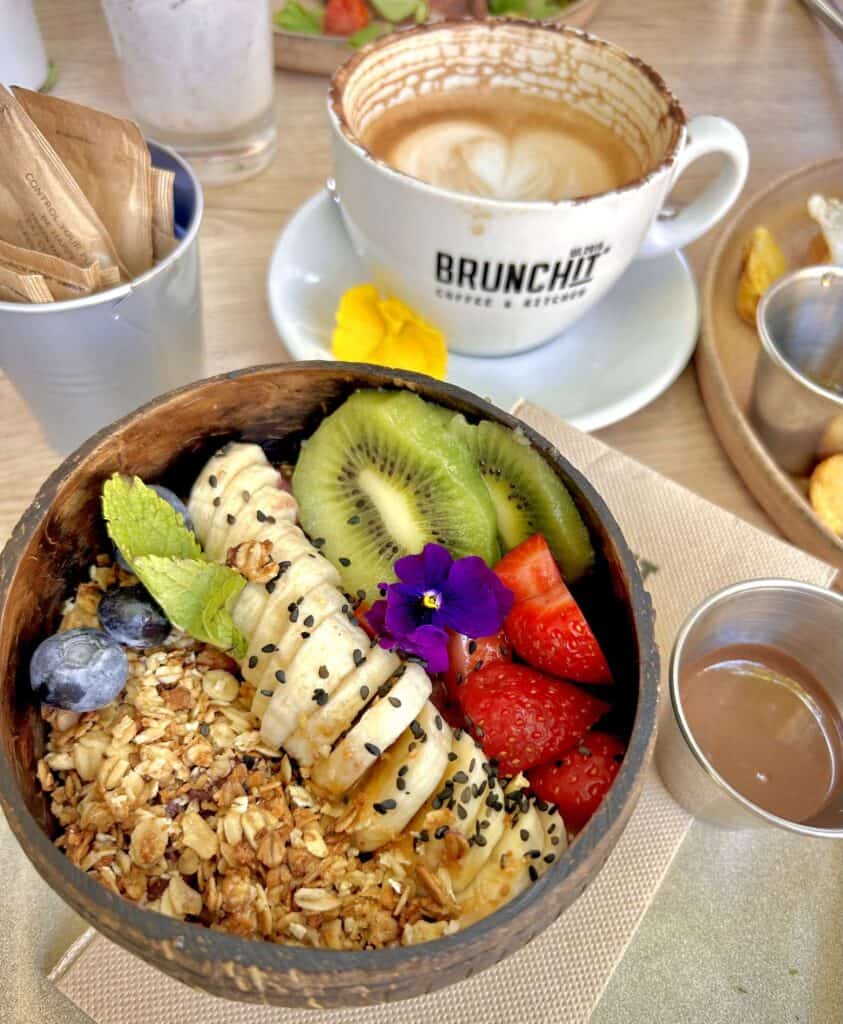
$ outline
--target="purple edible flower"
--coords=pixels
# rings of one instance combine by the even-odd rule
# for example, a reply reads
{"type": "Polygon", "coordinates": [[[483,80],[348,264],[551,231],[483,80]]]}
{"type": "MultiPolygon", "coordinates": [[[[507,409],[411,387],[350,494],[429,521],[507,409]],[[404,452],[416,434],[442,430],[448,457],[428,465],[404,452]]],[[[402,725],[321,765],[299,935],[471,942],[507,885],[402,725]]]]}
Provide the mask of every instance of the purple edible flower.
{"type": "Polygon", "coordinates": [[[514,601],[513,594],[479,556],[468,556],[455,561],[445,547],[429,542],[421,554],[403,557],[394,563],[395,572],[401,582],[380,585],[386,592],[386,598],[375,602],[367,614],[367,619],[380,638],[380,645],[387,649],[395,648],[424,660],[432,673],[444,671],[448,668],[447,629],[474,638],[492,635],[499,630],[514,601]]]}

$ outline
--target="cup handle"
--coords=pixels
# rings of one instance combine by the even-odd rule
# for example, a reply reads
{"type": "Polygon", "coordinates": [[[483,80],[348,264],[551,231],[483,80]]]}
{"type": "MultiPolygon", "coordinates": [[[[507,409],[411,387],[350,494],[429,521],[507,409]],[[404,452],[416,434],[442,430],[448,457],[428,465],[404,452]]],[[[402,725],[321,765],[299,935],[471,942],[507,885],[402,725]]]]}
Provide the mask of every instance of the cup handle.
{"type": "Polygon", "coordinates": [[[677,158],[671,182],[671,188],[687,167],[701,157],[713,153],[721,153],[725,159],[718,175],[694,200],[669,219],[662,214],[657,216],[638,254],[643,257],[652,257],[684,247],[694,241],[716,224],[735,202],[745,183],[749,164],[749,152],[745,137],[733,123],[720,117],[701,115],[689,121],[686,143],[677,158]]]}

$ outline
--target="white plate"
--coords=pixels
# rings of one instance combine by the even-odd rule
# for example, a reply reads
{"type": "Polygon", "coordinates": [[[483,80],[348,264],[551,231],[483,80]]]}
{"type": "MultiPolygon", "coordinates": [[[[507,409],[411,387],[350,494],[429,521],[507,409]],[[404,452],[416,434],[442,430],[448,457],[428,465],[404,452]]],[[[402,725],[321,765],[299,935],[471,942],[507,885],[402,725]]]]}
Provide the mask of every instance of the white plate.
{"type": "MultiPolygon", "coordinates": [[[[653,259],[635,261],[601,303],[561,336],[533,350],[510,357],[484,358],[449,354],[447,381],[487,398],[503,409],[509,409],[519,397],[526,397],[583,430],[595,430],[621,420],[650,403],[674,382],[693,353],[699,327],[699,306],[695,280],[681,252],[653,259]]],[[[313,197],[293,216],[280,236],[269,267],[268,296],[275,327],[295,360],[331,359],[330,342],[336,308],[343,291],[370,278],[352,247],[335,204],[326,190],[313,197]]]]}

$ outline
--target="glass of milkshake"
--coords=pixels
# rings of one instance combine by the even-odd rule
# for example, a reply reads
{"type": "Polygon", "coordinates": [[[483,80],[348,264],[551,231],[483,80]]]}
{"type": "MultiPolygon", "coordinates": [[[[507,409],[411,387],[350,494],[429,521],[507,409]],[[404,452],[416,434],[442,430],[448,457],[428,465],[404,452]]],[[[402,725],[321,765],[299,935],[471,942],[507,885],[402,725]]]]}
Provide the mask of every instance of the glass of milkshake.
{"type": "Polygon", "coordinates": [[[227,184],[256,175],[270,163],[277,142],[273,108],[274,70],[269,0],[102,0],[115,45],[129,102],[145,135],[173,147],[189,160],[204,185],[227,184]]]}

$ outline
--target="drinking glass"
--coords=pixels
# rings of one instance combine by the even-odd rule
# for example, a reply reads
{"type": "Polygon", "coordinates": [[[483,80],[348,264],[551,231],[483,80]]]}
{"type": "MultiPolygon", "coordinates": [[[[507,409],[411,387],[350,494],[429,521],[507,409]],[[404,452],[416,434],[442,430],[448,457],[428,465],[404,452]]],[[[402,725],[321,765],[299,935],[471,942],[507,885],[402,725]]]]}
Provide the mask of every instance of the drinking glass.
{"type": "Polygon", "coordinates": [[[174,148],[189,160],[204,185],[222,185],[257,175],[268,165],[275,151],[276,135],[273,108],[273,47],[269,0],[102,0],[118,57],[128,100],[145,135],[174,148]]]}

